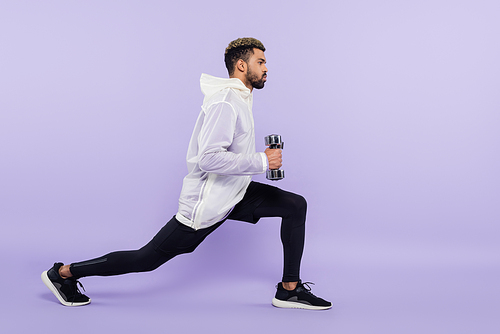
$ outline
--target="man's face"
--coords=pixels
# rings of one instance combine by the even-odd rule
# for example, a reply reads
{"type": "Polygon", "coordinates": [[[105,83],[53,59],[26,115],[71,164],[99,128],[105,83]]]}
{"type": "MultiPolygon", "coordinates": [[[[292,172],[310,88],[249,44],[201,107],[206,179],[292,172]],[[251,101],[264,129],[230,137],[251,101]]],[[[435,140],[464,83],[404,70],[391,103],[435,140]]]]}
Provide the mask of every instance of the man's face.
{"type": "Polygon", "coordinates": [[[258,89],[262,89],[267,79],[267,72],[266,61],[264,53],[262,50],[254,48],[253,50],[253,54],[250,58],[248,62],[248,69],[246,75],[246,79],[251,84],[253,88],[258,89]]]}

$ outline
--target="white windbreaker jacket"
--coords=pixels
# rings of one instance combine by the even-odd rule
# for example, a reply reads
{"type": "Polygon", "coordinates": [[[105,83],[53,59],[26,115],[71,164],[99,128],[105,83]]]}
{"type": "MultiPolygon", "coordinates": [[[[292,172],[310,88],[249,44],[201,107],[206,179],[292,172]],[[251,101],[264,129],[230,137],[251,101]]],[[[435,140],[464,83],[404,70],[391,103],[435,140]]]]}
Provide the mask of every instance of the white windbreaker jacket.
{"type": "Polygon", "coordinates": [[[254,123],[252,111],[253,96],[251,91],[238,78],[224,79],[202,74],[200,81],[201,89],[205,96],[200,114],[197,120],[189,145],[187,156],[188,175],[184,178],[179,203],[179,210],[176,217],[180,222],[195,229],[206,228],[224,219],[235,205],[242,199],[251,180],[251,175],[264,173],[268,165],[266,153],[256,153],[255,146],[254,123]]]}

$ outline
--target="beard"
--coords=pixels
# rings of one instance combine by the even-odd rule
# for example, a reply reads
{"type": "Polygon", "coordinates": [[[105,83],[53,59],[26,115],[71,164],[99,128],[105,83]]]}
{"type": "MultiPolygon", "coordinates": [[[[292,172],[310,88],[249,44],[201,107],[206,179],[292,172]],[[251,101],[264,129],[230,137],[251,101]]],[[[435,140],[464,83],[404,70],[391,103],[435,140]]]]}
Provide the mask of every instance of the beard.
{"type": "Polygon", "coordinates": [[[256,89],[260,89],[264,88],[265,83],[264,79],[265,73],[259,78],[259,76],[255,73],[250,71],[250,69],[248,69],[247,76],[247,80],[251,83],[252,87],[256,89]]]}

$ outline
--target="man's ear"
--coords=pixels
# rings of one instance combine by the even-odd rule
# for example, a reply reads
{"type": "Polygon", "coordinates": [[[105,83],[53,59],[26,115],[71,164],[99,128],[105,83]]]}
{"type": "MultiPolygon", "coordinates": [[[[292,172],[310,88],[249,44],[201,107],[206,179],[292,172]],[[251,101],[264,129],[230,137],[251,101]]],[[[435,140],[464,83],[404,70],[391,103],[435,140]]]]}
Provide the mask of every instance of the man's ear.
{"type": "Polygon", "coordinates": [[[247,64],[241,59],[239,59],[236,64],[236,69],[240,72],[245,72],[247,67],[247,64]]]}

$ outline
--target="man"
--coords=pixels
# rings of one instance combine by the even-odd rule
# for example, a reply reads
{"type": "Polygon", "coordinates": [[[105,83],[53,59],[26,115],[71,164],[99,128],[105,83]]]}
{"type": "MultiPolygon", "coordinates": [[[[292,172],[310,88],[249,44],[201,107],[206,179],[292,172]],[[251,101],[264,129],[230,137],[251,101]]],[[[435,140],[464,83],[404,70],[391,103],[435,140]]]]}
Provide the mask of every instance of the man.
{"type": "Polygon", "coordinates": [[[188,174],[184,179],[177,214],[155,235],[151,241],[139,250],[113,252],[98,258],[66,265],[55,263],[53,267],[42,273],[42,280],[64,306],[77,306],[89,304],[91,299],[80,292],[77,285],[79,278],[89,276],[108,276],[153,270],[177,255],[192,252],[204,239],[227,219],[256,223],[262,217],[282,217],[281,236],[284,252],[284,267],[282,281],[277,286],[277,292],[272,301],[273,306],[287,308],[322,309],[331,308],[332,304],[312,294],[307,283],[302,283],[299,276],[300,264],[304,245],[306,202],[304,198],[272,186],[251,181],[251,175],[263,173],[268,169],[279,169],[282,164],[281,150],[267,148],[264,152],[256,153],[252,109],[253,89],[263,89],[267,78],[267,71],[264,44],[253,38],[241,38],[231,42],[225,51],[225,61],[230,79],[217,78],[205,74],[201,75],[201,88],[205,98],[189,144],[187,156],[188,174]]]}

